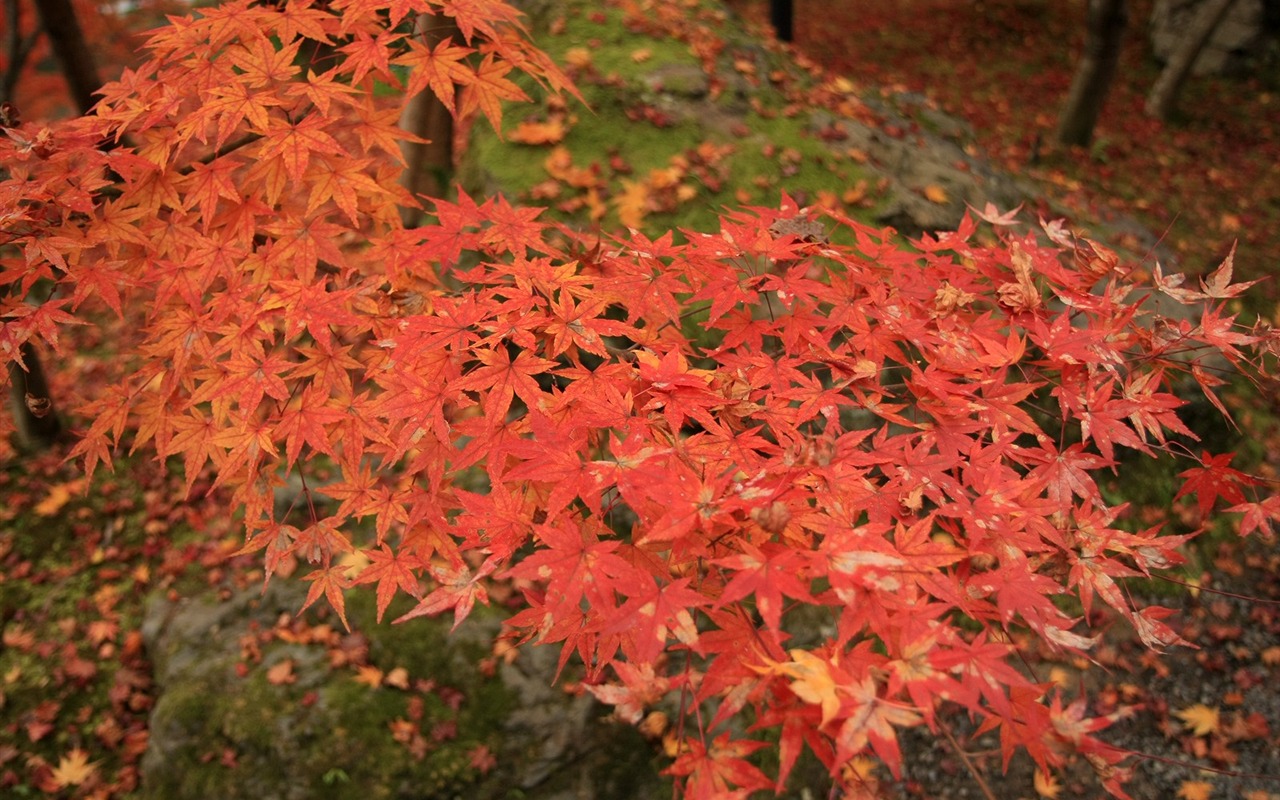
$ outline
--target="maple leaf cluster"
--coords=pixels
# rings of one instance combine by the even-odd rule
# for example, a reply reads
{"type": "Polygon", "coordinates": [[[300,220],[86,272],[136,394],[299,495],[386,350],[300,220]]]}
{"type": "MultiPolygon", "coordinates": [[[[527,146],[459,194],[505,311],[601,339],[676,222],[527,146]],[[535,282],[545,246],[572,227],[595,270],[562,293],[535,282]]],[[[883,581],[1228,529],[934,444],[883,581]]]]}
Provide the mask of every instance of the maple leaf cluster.
{"type": "Polygon", "coordinates": [[[517,68],[557,92],[572,88],[524,36],[514,11],[498,0],[339,0],[258,5],[239,0],[176,19],[150,36],[150,60],[105,88],[96,114],[67,124],[5,128],[0,205],[4,234],[0,350],[11,361],[28,340],[57,348],[60,326],[91,321],[103,306],[127,321],[115,384],[94,387],[75,413],[86,422],[75,450],[90,473],[123,445],[181,461],[189,488],[205,472],[244,516],[246,553],[262,551],[268,578],[287,561],[310,564],[308,606],[324,598],[345,622],[344,593],[374,583],[380,616],[399,592],[419,601],[402,619],[451,611],[460,622],[496,581],[510,582],[525,601],[507,624],[524,640],[561,646],[561,666],[577,656],[587,688],[630,720],[671,696],[702,724],[679,728],[671,770],[697,798],[779,788],[805,746],[837,775],[867,751],[899,770],[898,729],[934,724],[944,702],[999,730],[1005,758],[1024,747],[1046,771],[1074,751],[1086,754],[1109,790],[1122,795],[1122,755],[1094,735],[1112,721],[1054,694],[1017,667],[1013,631],[1026,631],[1067,652],[1087,652],[1094,639],[1056,600],[1076,596],[1089,616],[1097,599],[1128,620],[1152,648],[1178,642],[1161,609],[1135,606],[1121,581],[1177,564],[1183,538],[1127,529],[1095,478],[1127,452],[1186,457],[1185,489],[1205,517],[1224,505],[1244,514],[1243,528],[1269,531],[1280,509],[1222,455],[1193,455],[1174,385],[1187,375],[1213,399],[1219,365],[1256,370],[1276,336],[1235,324],[1229,263],[1197,292],[1158,272],[1150,284],[1108,250],[1051,224],[1023,233],[988,212],[998,235],[980,238],[976,221],[908,245],[835,212],[813,217],[791,202],[726,214],[719,231],[589,242],[499,198],[431,201],[432,223],[405,229],[397,209],[419,202],[398,187],[398,97],[380,87],[433,92],[455,113],[501,118],[501,101],[525,94],[506,75],[517,68]],[[294,473],[337,501],[301,521],[276,515],[274,493],[294,473]],[[768,777],[748,757],[763,744],[730,720],[780,730],[779,773],[768,777]],[[428,48],[410,34],[416,14],[451,16],[463,38],[428,48]],[[37,287],[55,289],[39,306],[23,302],[37,287]],[[1155,294],[1189,313],[1158,312],[1155,294]]]}

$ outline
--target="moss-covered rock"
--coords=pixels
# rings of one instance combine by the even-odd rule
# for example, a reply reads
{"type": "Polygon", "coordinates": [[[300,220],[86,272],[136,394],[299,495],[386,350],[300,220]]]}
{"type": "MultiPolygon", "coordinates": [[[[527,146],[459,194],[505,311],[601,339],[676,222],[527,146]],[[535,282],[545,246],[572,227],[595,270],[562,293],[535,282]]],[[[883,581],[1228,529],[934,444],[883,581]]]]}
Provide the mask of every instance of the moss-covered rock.
{"type": "Polygon", "coordinates": [[[481,609],[451,636],[448,620],[419,619],[401,626],[375,624],[369,595],[353,596],[349,612],[355,634],[343,634],[324,625],[290,620],[302,598],[299,586],[274,582],[264,595],[254,591],[175,602],[161,596],[150,601],[144,632],[155,667],[159,695],[151,719],[151,740],[143,765],[142,800],[229,797],[289,800],[308,798],[494,798],[639,798],[666,791],[654,765],[652,750],[632,728],[610,724],[592,699],[553,688],[554,654],[532,649],[501,665],[489,658],[499,621],[481,609]]]}

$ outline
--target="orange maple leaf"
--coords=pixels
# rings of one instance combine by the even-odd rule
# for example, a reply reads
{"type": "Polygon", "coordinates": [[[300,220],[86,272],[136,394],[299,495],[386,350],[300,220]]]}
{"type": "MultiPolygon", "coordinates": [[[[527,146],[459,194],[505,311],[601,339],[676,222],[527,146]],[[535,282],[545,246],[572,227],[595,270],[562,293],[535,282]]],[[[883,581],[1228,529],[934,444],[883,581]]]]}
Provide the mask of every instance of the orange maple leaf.
{"type": "Polygon", "coordinates": [[[395,63],[410,69],[406,95],[412,96],[428,87],[452,114],[456,116],[455,85],[466,85],[474,81],[474,73],[464,60],[475,50],[459,46],[450,39],[445,39],[431,48],[415,40],[409,41],[409,52],[396,59],[395,63]]]}
{"type": "Polygon", "coordinates": [[[483,112],[495,131],[501,132],[502,111],[501,106],[502,100],[528,101],[529,97],[520,87],[505,77],[512,69],[511,64],[496,60],[491,54],[475,70],[474,76],[464,97],[462,112],[463,117],[477,109],[483,112]]]}
{"type": "Polygon", "coordinates": [[[563,122],[559,118],[546,122],[522,121],[508,137],[512,141],[517,143],[537,146],[558,143],[564,139],[567,131],[563,122]]]}
{"type": "Polygon", "coordinates": [[[1205,781],[1183,781],[1180,786],[1176,796],[1182,800],[1209,800],[1212,794],[1213,788],[1213,784],[1205,781]]]}
{"type": "Polygon", "coordinates": [[[269,684],[276,685],[283,685],[295,683],[297,678],[293,671],[293,663],[292,659],[283,659],[267,669],[266,677],[269,684]]]}
{"type": "Polygon", "coordinates": [[[944,188],[935,184],[927,185],[923,190],[924,196],[931,202],[938,204],[946,204],[949,200],[948,195],[944,188]]]}

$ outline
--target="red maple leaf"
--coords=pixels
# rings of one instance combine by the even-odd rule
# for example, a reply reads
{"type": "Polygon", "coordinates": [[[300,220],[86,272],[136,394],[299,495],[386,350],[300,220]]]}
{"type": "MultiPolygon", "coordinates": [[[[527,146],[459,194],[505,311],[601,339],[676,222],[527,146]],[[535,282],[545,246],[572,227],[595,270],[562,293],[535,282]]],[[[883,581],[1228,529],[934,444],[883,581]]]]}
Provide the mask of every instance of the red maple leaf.
{"type": "Polygon", "coordinates": [[[1206,451],[1202,453],[1199,465],[1178,474],[1185,481],[1173,499],[1176,500],[1188,495],[1195,495],[1201,519],[1206,519],[1219,497],[1234,505],[1244,504],[1245,500],[1244,488],[1258,484],[1254,478],[1228,466],[1234,458],[1235,453],[1212,454],[1206,451]]]}
{"type": "Polygon", "coordinates": [[[413,552],[394,552],[384,544],[380,549],[362,551],[371,561],[351,583],[355,585],[376,582],[377,621],[381,622],[386,609],[398,590],[402,591],[416,598],[420,598],[421,594],[417,576],[426,566],[413,552]]]}

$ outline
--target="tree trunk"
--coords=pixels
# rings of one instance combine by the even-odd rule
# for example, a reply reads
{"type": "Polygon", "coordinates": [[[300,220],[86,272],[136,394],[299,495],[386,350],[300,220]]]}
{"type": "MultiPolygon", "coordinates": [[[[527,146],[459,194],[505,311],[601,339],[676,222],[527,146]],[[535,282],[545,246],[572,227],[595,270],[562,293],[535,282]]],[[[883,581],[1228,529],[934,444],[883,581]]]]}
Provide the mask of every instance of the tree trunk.
{"type": "MultiPolygon", "coordinates": [[[[38,38],[39,29],[23,36],[20,26],[20,11],[17,0],[4,0],[6,23],[6,52],[7,62],[4,75],[0,79],[0,103],[8,104],[12,102],[18,80],[29,56],[38,38]]],[[[5,120],[6,125],[11,124],[5,120]]]]}
{"type": "Polygon", "coordinates": [[[793,42],[793,0],[770,0],[770,18],[776,36],[781,42],[793,42]]]}
{"type": "Polygon", "coordinates": [[[78,22],[70,0],[35,0],[35,4],[42,27],[49,37],[51,45],[69,87],[70,93],[80,112],[87,113],[95,103],[94,93],[101,87],[97,68],[78,22]]]}
{"type": "Polygon", "coordinates": [[[1209,0],[1202,7],[1150,91],[1144,109],[1147,115],[1166,122],[1170,118],[1175,108],[1178,95],[1197,58],[1232,5],[1235,0],[1209,0]]]}
{"type": "MultiPolygon", "coordinates": [[[[454,120],[448,108],[429,88],[408,99],[403,108],[399,123],[400,128],[428,141],[424,142],[401,142],[401,148],[406,164],[400,183],[416,197],[442,197],[449,186],[453,170],[453,148],[454,120]]],[[[457,30],[452,18],[441,15],[419,14],[414,33],[430,48],[452,37],[457,30]]],[[[401,213],[405,226],[417,225],[423,212],[416,208],[403,208],[401,213]]]]}
{"type": "Polygon", "coordinates": [[[62,432],[61,422],[54,408],[48,385],[34,346],[28,341],[19,346],[21,357],[26,366],[25,370],[15,361],[9,363],[9,374],[11,390],[10,400],[20,443],[25,447],[34,450],[44,450],[56,442],[62,432]]]}
{"type": "MultiPolygon", "coordinates": [[[[9,362],[10,403],[19,437],[24,445],[33,449],[44,449],[54,444],[64,429],[55,409],[44,371],[33,343],[29,341],[21,344],[20,353],[25,369],[16,362],[9,362]]],[[[46,34],[67,82],[70,94],[80,112],[87,113],[95,103],[94,93],[101,85],[96,65],[79,24],[70,0],[34,0],[41,26],[46,34]]]]}
{"type": "Polygon", "coordinates": [[[1094,128],[1115,74],[1128,15],[1126,0],[1089,0],[1085,47],[1066,102],[1060,117],[1056,137],[1061,144],[1068,145],[1087,146],[1092,140],[1094,128]]]}

